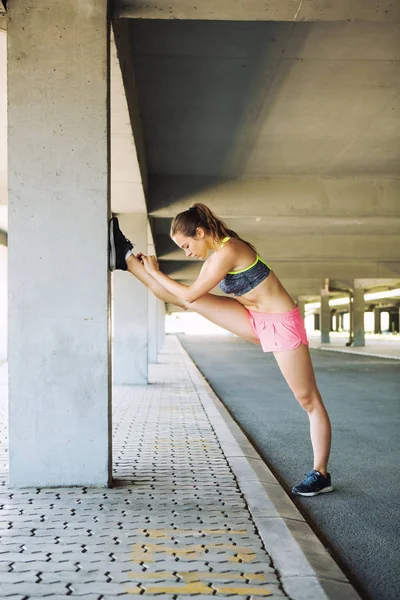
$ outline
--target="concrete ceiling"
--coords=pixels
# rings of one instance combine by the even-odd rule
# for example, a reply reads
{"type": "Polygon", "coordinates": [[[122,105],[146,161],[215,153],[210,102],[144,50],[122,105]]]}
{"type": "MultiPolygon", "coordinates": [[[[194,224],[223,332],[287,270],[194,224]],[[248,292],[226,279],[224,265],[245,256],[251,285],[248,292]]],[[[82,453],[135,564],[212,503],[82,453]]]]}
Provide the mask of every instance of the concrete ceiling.
{"type": "Polygon", "coordinates": [[[400,0],[317,0],[252,0],[201,0],[168,0],[168,4],[163,0],[114,0],[113,5],[114,16],[129,18],[160,19],[229,20],[268,21],[350,21],[357,20],[379,22],[400,22],[400,0]]]}
{"type": "Polygon", "coordinates": [[[199,265],[185,258],[168,238],[170,218],[196,201],[205,202],[244,238],[252,241],[294,296],[317,296],[326,276],[336,285],[351,286],[355,278],[370,280],[372,287],[385,278],[397,285],[400,278],[400,41],[398,22],[274,22],[130,19],[129,24],[132,63],[138,94],[148,181],[147,206],[151,216],[156,248],[164,270],[181,281],[191,282],[199,270],[199,265]]]}
{"type": "Polygon", "coordinates": [[[370,174],[388,176],[398,172],[400,153],[400,39],[398,23],[279,23],[265,22],[147,21],[131,21],[132,44],[146,146],[149,173],[236,177],[255,177],[297,175],[351,176],[370,174]]]}

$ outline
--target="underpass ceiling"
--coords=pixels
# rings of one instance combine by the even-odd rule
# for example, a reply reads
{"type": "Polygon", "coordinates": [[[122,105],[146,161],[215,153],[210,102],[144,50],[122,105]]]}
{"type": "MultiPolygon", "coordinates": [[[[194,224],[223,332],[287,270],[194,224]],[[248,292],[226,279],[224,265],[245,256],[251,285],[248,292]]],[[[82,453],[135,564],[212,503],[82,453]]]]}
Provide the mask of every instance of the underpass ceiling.
{"type": "Polygon", "coordinates": [[[130,21],[132,44],[149,173],[223,177],[310,176],[390,176],[398,173],[400,117],[400,40],[397,23],[309,23],[158,21],[130,21]]]}
{"type": "Polygon", "coordinates": [[[147,204],[162,269],[178,279],[191,282],[200,268],[185,257],[168,238],[170,218],[196,201],[205,202],[244,238],[254,243],[262,256],[271,264],[293,295],[318,295],[324,279],[390,278],[394,286],[400,278],[400,40],[397,23],[347,22],[314,23],[153,20],[129,20],[135,77],[137,83],[148,174],[147,204]]]}
{"type": "Polygon", "coordinates": [[[204,0],[200,3],[196,0],[168,0],[168,4],[163,0],[114,0],[113,5],[114,16],[128,18],[159,19],[195,19],[217,20],[286,21],[373,21],[394,22],[400,20],[400,5],[399,0],[339,0],[318,0],[267,0],[241,0],[233,2],[229,0],[204,0]]]}

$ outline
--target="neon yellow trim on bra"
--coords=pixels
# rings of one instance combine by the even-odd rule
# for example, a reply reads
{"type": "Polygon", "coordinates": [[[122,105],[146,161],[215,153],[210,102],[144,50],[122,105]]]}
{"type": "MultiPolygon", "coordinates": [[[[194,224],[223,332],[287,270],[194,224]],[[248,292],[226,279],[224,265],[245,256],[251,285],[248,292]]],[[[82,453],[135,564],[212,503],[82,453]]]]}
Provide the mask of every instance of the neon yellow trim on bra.
{"type": "Polygon", "coordinates": [[[254,263],[244,269],[236,271],[228,272],[228,274],[232,274],[233,275],[242,273],[247,271],[254,267],[257,263],[259,261],[260,261],[267,266],[270,271],[271,271],[271,269],[267,263],[257,254],[257,257],[254,263]]]}
{"type": "Polygon", "coordinates": [[[229,236],[227,237],[225,237],[221,242],[221,247],[220,245],[221,249],[225,243],[231,239],[229,236]]]}
{"type": "MultiPolygon", "coordinates": [[[[228,274],[233,274],[231,275],[239,274],[245,272],[249,270],[256,265],[259,260],[268,267],[268,268],[271,272],[271,269],[267,263],[257,254],[257,257],[254,263],[244,269],[236,271],[228,272],[228,274]]],[[[219,247],[223,247],[224,244],[231,239],[229,236],[224,238],[221,242],[221,246],[219,247]]]]}

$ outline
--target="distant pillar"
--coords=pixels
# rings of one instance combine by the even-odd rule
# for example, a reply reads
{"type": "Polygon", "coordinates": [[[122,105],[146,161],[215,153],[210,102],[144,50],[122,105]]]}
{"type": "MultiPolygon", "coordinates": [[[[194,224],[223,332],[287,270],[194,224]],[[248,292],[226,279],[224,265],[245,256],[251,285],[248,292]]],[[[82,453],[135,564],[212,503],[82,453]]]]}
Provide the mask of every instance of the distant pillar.
{"type": "Polygon", "coordinates": [[[321,343],[330,343],[331,316],[331,313],[329,305],[329,294],[321,294],[321,301],[320,318],[321,322],[320,326],[321,334],[321,343]]]}
{"type": "Polygon", "coordinates": [[[365,346],[364,316],[365,309],[364,294],[364,289],[355,287],[353,294],[353,313],[354,335],[354,339],[353,346],[365,346]]]}
{"type": "Polygon", "coordinates": [[[314,330],[316,331],[320,330],[320,323],[321,319],[320,318],[320,314],[318,313],[314,313],[313,318],[314,316],[314,330]]]}
{"type": "Polygon", "coordinates": [[[166,307],[165,302],[160,301],[158,305],[158,348],[160,352],[165,340],[165,323],[166,307]]]}
{"type": "Polygon", "coordinates": [[[380,334],[381,332],[381,311],[380,307],[375,307],[373,311],[374,315],[374,333],[376,333],[380,334]]]}
{"type": "Polygon", "coordinates": [[[399,312],[395,310],[391,310],[389,313],[389,330],[392,334],[399,331],[399,312]]]}
{"type": "Polygon", "coordinates": [[[150,291],[148,294],[148,359],[149,363],[156,363],[158,354],[158,341],[159,337],[158,333],[159,311],[158,303],[161,301],[152,293],[150,291]]]}
{"type": "Polygon", "coordinates": [[[158,355],[163,344],[165,332],[165,303],[154,296],[153,294],[149,293],[149,303],[148,326],[148,357],[149,363],[156,363],[158,360],[158,355]]]}
{"type": "Polygon", "coordinates": [[[304,321],[305,315],[305,306],[306,302],[303,300],[297,300],[297,306],[301,315],[304,321]]]}
{"type": "Polygon", "coordinates": [[[8,252],[7,247],[0,243],[0,364],[7,359],[7,337],[8,339],[7,331],[8,327],[7,304],[8,285],[7,280],[8,252]]]}
{"type": "MultiPolygon", "coordinates": [[[[148,292],[146,286],[129,273],[120,270],[113,272],[112,291],[113,328],[112,333],[113,355],[113,383],[123,385],[144,384],[148,383],[148,292]]],[[[147,247],[147,215],[143,213],[118,215],[121,231],[135,244],[135,251],[147,247]]]]}

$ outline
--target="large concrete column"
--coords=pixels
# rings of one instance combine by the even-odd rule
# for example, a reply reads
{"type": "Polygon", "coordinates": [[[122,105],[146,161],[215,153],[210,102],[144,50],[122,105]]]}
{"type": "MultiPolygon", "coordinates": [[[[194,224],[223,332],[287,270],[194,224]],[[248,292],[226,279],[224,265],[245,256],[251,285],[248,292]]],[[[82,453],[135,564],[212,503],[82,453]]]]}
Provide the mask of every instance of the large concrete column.
{"type": "MultiPolygon", "coordinates": [[[[126,384],[146,384],[148,380],[148,292],[146,286],[129,273],[122,271],[114,271],[113,276],[112,294],[113,300],[113,383],[121,385],[126,384]]],[[[121,231],[135,244],[135,251],[147,250],[147,213],[142,213],[118,215],[121,231]]]]}
{"type": "Polygon", "coordinates": [[[321,343],[330,343],[331,316],[329,304],[329,295],[322,290],[321,293],[320,325],[321,337],[321,343]]]}
{"type": "Polygon", "coordinates": [[[111,471],[109,360],[109,291],[107,229],[109,207],[108,74],[108,32],[107,3],[102,0],[79,1],[43,0],[28,7],[24,0],[13,0],[9,8],[8,32],[9,248],[9,389],[10,487],[89,485],[108,485],[111,471]]]}
{"type": "Polygon", "coordinates": [[[354,339],[353,346],[365,346],[364,314],[365,310],[364,293],[364,289],[354,286],[353,313],[354,335],[354,339]]]}
{"type": "Polygon", "coordinates": [[[374,307],[373,314],[374,312],[374,333],[381,333],[381,311],[380,307],[374,307]]]}

